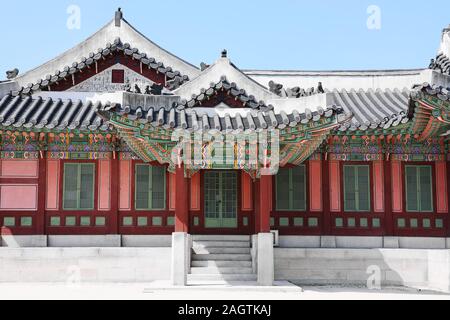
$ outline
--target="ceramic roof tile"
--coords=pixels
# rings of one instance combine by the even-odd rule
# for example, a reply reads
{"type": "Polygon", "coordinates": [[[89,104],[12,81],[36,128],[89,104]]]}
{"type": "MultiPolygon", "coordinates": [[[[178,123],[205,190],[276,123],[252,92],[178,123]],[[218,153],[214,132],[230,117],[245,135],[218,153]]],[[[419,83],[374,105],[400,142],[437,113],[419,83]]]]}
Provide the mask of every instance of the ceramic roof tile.
{"type": "MultiPolygon", "coordinates": [[[[231,116],[228,113],[223,116],[215,115],[209,115],[205,113],[199,113],[194,109],[184,110],[178,110],[174,108],[168,110],[161,108],[157,110],[151,107],[147,113],[139,112],[139,108],[133,108],[116,105],[115,109],[111,110],[107,110],[100,108],[99,113],[104,119],[109,119],[114,112],[123,117],[145,124],[150,124],[155,127],[180,128],[192,130],[194,131],[199,129],[220,131],[224,132],[235,131],[269,129],[282,129],[288,126],[295,126],[299,124],[299,120],[301,116],[298,112],[291,114],[284,113],[276,114],[272,111],[265,112],[255,110],[244,115],[238,114],[231,116]]],[[[311,121],[318,121],[323,117],[330,117],[341,114],[343,110],[340,108],[335,107],[324,110],[322,114],[315,112],[311,119],[304,123],[311,121]]]]}
{"type": "Polygon", "coordinates": [[[54,100],[50,98],[46,99],[38,98],[25,97],[6,95],[0,102],[0,127],[10,127],[39,130],[63,131],[72,130],[108,130],[104,127],[105,123],[97,114],[96,111],[100,104],[93,105],[90,102],[84,103],[78,100],[64,100],[58,99],[54,100]]]}

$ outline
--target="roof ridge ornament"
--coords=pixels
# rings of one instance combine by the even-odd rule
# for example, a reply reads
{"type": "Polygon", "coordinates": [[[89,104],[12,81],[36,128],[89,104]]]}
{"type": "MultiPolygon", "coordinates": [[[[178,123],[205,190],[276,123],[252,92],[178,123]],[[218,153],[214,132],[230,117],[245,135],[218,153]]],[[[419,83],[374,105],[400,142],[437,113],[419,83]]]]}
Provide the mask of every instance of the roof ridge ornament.
{"type": "Polygon", "coordinates": [[[225,48],[221,53],[221,57],[223,58],[227,58],[228,56],[228,52],[225,48]]]}
{"type": "Polygon", "coordinates": [[[121,8],[119,7],[117,11],[115,13],[115,26],[117,27],[121,27],[121,21],[123,18],[123,13],[121,8]]]}
{"type": "Polygon", "coordinates": [[[12,70],[6,71],[7,79],[10,80],[11,80],[17,77],[19,73],[19,69],[16,68],[12,70]]]}
{"type": "Polygon", "coordinates": [[[450,25],[446,27],[443,29],[443,34],[445,34],[449,32],[450,32],[450,25]]]}

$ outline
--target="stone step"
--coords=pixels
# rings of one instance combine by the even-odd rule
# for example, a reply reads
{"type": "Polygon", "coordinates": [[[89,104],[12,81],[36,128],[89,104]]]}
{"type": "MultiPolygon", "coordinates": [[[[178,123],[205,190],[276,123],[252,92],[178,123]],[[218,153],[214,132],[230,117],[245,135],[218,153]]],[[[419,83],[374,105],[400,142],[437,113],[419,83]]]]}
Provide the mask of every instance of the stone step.
{"type": "Polygon", "coordinates": [[[200,248],[206,248],[211,247],[215,248],[220,247],[230,247],[234,248],[238,247],[245,248],[250,248],[250,242],[246,241],[193,241],[193,247],[195,248],[199,247],[200,248]]]}
{"type": "Polygon", "coordinates": [[[251,268],[252,266],[252,262],[250,261],[192,261],[191,264],[192,267],[236,267],[251,268]]]}
{"type": "Polygon", "coordinates": [[[206,275],[190,274],[192,275],[188,275],[188,283],[191,282],[206,281],[210,282],[227,281],[257,281],[257,275],[251,274],[245,274],[223,275],[206,275]]]}
{"type": "Polygon", "coordinates": [[[234,267],[192,267],[191,270],[191,274],[208,275],[214,274],[215,275],[225,275],[244,274],[253,274],[253,270],[252,268],[234,267]]]}
{"type": "Polygon", "coordinates": [[[225,235],[193,235],[192,237],[193,241],[246,241],[250,242],[250,236],[232,235],[229,236],[225,235]]]}
{"type": "Polygon", "coordinates": [[[193,254],[192,257],[192,261],[252,261],[252,258],[250,254],[198,254],[193,254]]]}
{"type": "Polygon", "coordinates": [[[199,247],[194,247],[192,251],[196,254],[250,254],[252,249],[248,248],[224,248],[226,247],[216,248],[209,247],[205,248],[199,247]]]}

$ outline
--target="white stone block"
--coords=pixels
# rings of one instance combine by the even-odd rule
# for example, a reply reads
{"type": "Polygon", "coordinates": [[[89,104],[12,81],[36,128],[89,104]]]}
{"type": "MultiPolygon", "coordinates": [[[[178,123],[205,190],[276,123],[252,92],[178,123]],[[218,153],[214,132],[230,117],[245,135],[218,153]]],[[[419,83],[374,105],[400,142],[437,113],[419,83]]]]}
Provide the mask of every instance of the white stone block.
{"type": "Polygon", "coordinates": [[[321,237],[319,236],[280,236],[280,240],[279,245],[280,248],[320,248],[321,246],[321,237]]]}
{"type": "Polygon", "coordinates": [[[450,293],[450,250],[435,250],[429,251],[428,274],[428,279],[430,288],[441,291],[446,293],[450,293]]]}
{"type": "Polygon", "coordinates": [[[3,271],[0,275],[0,282],[65,282],[78,277],[85,282],[133,282],[137,281],[170,280],[171,248],[148,248],[143,249],[113,248],[102,249],[96,248],[43,248],[21,249],[0,248],[0,267],[3,271]]]}
{"type": "Polygon", "coordinates": [[[302,258],[306,258],[306,249],[293,249],[295,248],[288,249],[276,248],[275,247],[274,252],[275,259],[289,259],[298,258],[296,259],[302,258]]]}
{"type": "Polygon", "coordinates": [[[1,247],[18,248],[30,248],[43,247],[47,247],[47,236],[45,235],[22,236],[13,235],[1,235],[1,247]]]}
{"type": "Polygon", "coordinates": [[[321,239],[321,248],[335,248],[337,247],[336,238],[335,236],[322,236],[321,239]]]}
{"type": "Polygon", "coordinates": [[[252,261],[253,273],[256,274],[257,272],[257,266],[258,260],[257,262],[258,244],[258,235],[252,235],[251,240],[251,253],[252,261]]]}
{"type": "Polygon", "coordinates": [[[411,249],[446,249],[446,244],[447,246],[446,240],[448,239],[444,238],[424,238],[416,237],[418,238],[412,237],[400,237],[399,240],[400,248],[411,249]]]}
{"type": "Polygon", "coordinates": [[[311,259],[342,259],[346,258],[347,250],[343,249],[333,249],[329,248],[325,249],[324,248],[320,249],[305,249],[306,258],[311,259]]]}
{"type": "Polygon", "coordinates": [[[73,248],[96,247],[121,247],[121,235],[95,235],[93,236],[81,235],[78,236],[48,236],[48,246],[51,247],[69,248],[73,248]]]}
{"type": "Polygon", "coordinates": [[[399,238],[397,237],[384,237],[383,240],[383,248],[391,248],[396,249],[400,247],[399,238]]]}
{"type": "Polygon", "coordinates": [[[154,248],[161,247],[171,247],[172,243],[172,237],[169,235],[122,235],[122,246],[125,247],[156,247],[154,248]]]}
{"type": "Polygon", "coordinates": [[[306,255],[300,254],[302,249],[275,249],[275,274],[277,280],[286,280],[301,284],[365,284],[374,271],[379,273],[382,285],[398,285],[422,288],[427,288],[450,293],[450,250],[399,249],[303,249],[306,255]]]}
{"type": "Polygon", "coordinates": [[[258,273],[257,271],[258,279],[258,285],[263,286],[273,286],[274,278],[274,247],[273,245],[274,241],[272,233],[260,233],[258,236],[258,273]]]}
{"type": "Polygon", "coordinates": [[[172,284],[175,286],[187,286],[187,262],[186,264],[188,253],[187,254],[188,233],[173,233],[172,238],[172,268],[171,274],[172,284]]]}
{"type": "Polygon", "coordinates": [[[383,238],[381,237],[336,237],[336,242],[337,248],[348,248],[363,249],[382,248],[383,246],[383,238]]]}

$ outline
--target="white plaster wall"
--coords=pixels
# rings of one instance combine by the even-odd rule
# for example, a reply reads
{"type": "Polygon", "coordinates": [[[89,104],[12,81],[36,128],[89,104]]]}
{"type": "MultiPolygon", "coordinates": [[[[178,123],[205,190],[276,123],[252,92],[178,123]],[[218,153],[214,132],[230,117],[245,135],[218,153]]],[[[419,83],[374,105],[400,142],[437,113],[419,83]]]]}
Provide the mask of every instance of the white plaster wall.
{"type": "Polygon", "coordinates": [[[300,87],[304,89],[313,88],[317,88],[319,82],[322,82],[323,88],[331,91],[335,89],[339,90],[364,89],[362,90],[375,89],[392,89],[397,88],[401,90],[404,88],[411,89],[414,85],[432,81],[433,70],[421,69],[423,70],[409,70],[367,71],[319,71],[315,72],[301,71],[245,71],[246,74],[256,81],[265,86],[271,81],[282,84],[286,88],[300,87]]]}
{"type": "Polygon", "coordinates": [[[125,66],[121,64],[116,64],[84,81],[67,90],[69,92],[112,92],[125,91],[128,83],[133,90],[136,84],[144,91],[146,86],[150,86],[154,83],[145,77],[137,73],[125,66]],[[121,84],[117,83],[112,83],[112,70],[123,70],[124,72],[125,83],[121,84]]]}
{"type": "Polygon", "coordinates": [[[0,248],[0,282],[66,282],[70,284],[75,284],[80,281],[85,283],[100,282],[147,282],[157,280],[170,280],[171,248],[165,248],[77,248],[44,248],[22,249],[0,248]]]}

